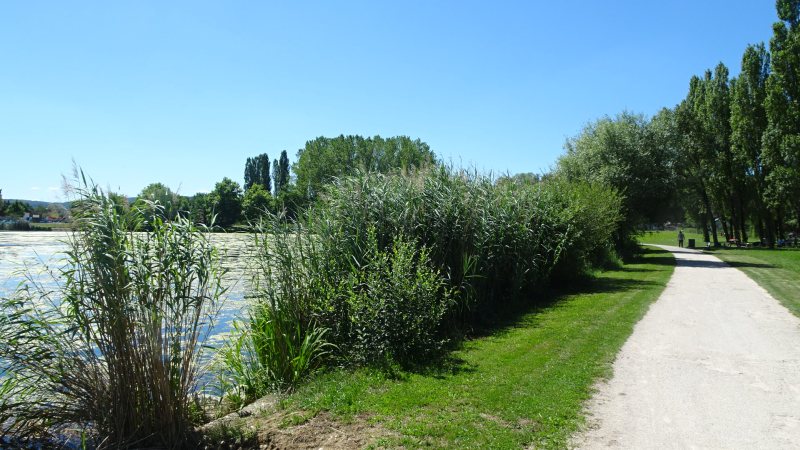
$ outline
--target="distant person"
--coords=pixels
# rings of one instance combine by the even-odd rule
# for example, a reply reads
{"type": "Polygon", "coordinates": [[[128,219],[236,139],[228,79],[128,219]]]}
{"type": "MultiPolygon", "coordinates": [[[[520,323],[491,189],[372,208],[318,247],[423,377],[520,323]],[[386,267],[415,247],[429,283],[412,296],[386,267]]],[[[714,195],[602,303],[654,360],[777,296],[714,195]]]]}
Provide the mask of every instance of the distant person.
{"type": "Polygon", "coordinates": [[[685,237],[683,231],[684,230],[680,230],[678,234],[678,241],[679,247],[683,248],[684,238],[685,237]]]}

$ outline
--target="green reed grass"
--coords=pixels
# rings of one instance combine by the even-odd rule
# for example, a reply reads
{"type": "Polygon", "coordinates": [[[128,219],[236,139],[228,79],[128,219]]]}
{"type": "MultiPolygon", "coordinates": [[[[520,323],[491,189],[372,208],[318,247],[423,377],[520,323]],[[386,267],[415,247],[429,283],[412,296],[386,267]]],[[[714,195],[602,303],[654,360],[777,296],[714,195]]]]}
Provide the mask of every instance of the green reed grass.
{"type": "Polygon", "coordinates": [[[333,345],[323,350],[326,364],[338,365],[404,366],[430,363],[444,348],[445,343],[520,306],[528,306],[540,300],[537,291],[554,279],[560,282],[586,276],[593,268],[613,260],[613,238],[620,220],[621,196],[606,188],[554,179],[534,184],[513,181],[499,182],[476,173],[439,168],[403,175],[360,174],[338,180],[327,188],[318,203],[292,224],[273,216],[256,232],[254,307],[229,355],[228,370],[240,385],[228,391],[254,397],[252,386],[259,378],[290,380],[292,376],[275,376],[292,364],[290,349],[319,329],[326,330],[320,339],[333,345]],[[293,336],[293,346],[277,347],[278,336],[293,336]],[[255,346],[255,336],[264,336],[269,345],[255,346]]]}
{"type": "Polygon", "coordinates": [[[41,435],[61,426],[79,427],[93,437],[97,448],[155,447],[188,448],[196,409],[193,399],[200,369],[199,360],[203,340],[211,330],[223,291],[217,254],[205,235],[190,221],[180,218],[170,223],[138,211],[120,211],[107,195],[81,177],[78,188],[77,230],[70,236],[58,287],[51,291],[31,282],[0,304],[0,367],[7,373],[0,386],[0,416],[9,420],[6,431],[20,435],[41,435]],[[146,228],[152,231],[144,234],[133,231],[146,228]]]}

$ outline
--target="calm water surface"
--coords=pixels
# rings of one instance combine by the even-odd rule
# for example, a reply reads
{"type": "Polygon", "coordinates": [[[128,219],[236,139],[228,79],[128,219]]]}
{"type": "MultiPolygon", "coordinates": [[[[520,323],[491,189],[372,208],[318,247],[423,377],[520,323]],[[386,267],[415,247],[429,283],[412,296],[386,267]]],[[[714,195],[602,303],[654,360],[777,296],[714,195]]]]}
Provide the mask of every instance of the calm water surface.
{"type": "MultiPolygon", "coordinates": [[[[69,238],[70,232],[0,232],[0,296],[8,296],[20,283],[29,282],[29,278],[48,287],[56,287],[58,268],[63,266],[63,253],[68,247],[63,243],[69,238]]],[[[208,344],[217,345],[230,329],[232,320],[241,314],[245,305],[244,295],[250,278],[247,272],[248,250],[252,237],[247,234],[232,234],[216,233],[211,236],[212,242],[222,253],[222,266],[228,270],[223,280],[224,285],[228,289],[225,295],[224,304],[211,335],[208,344]]]]}

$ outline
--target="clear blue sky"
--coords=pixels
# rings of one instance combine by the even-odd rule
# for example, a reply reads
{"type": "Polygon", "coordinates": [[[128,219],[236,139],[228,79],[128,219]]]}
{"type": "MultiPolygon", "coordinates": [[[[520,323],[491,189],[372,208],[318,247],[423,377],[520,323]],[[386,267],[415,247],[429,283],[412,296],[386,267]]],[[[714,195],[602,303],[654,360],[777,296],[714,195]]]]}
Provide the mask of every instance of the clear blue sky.
{"type": "Polygon", "coordinates": [[[576,134],[589,121],[626,110],[652,115],[664,106],[673,106],[686,95],[689,78],[722,61],[736,74],[745,45],[769,40],[776,16],[773,0],[579,1],[382,1],[344,2],[128,1],[81,2],[8,0],[0,3],[0,185],[4,198],[59,200],[61,174],[69,174],[73,159],[99,183],[133,197],[148,183],[160,181],[186,195],[209,190],[225,176],[241,182],[245,158],[267,151],[272,159],[285,148],[293,161],[297,150],[313,137],[346,134],[419,137],[444,159],[496,173],[547,172],[561,153],[565,139],[576,134]]]}

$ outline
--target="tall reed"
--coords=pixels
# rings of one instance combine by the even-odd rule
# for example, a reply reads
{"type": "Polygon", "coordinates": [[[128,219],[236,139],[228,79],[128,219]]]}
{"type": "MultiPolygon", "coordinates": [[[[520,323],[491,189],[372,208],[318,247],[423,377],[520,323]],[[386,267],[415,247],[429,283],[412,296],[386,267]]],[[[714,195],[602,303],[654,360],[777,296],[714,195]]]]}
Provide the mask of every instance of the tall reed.
{"type": "MultiPolygon", "coordinates": [[[[265,324],[299,332],[291,335],[296,342],[322,326],[330,346],[328,362],[343,365],[361,364],[382,365],[423,363],[443,348],[443,342],[519,305],[531,305],[539,301],[538,290],[556,277],[562,281],[580,277],[609,256],[610,242],[620,220],[621,196],[606,188],[554,179],[533,184],[516,181],[500,182],[475,173],[441,167],[404,175],[361,174],[341,179],[328,186],[318,202],[299,221],[288,223],[275,217],[256,233],[258,251],[255,262],[257,304],[241,336],[261,335],[265,324]]],[[[292,359],[285,349],[265,344],[259,353],[252,344],[231,354],[245,356],[233,359],[246,393],[258,373],[275,373],[263,361],[290,367],[292,359]]]]}
{"type": "Polygon", "coordinates": [[[193,397],[198,379],[201,344],[213,325],[223,291],[217,253],[201,230],[183,217],[166,223],[158,215],[144,216],[140,210],[120,211],[109,197],[83,177],[76,191],[80,198],[76,221],[79,227],[69,239],[57,289],[51,291],[30,282],[0,306],[0,367],[7,373],[0,385],[0,416],[9,419],[8,431],[20,434],[40,434],[63,426],[77,426],[96,438],[96,446],[120,448],[157,446],[188,449],[194,408],[193,397]],[[148,234],[133,231],[147,227],[148,234]]]}

